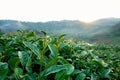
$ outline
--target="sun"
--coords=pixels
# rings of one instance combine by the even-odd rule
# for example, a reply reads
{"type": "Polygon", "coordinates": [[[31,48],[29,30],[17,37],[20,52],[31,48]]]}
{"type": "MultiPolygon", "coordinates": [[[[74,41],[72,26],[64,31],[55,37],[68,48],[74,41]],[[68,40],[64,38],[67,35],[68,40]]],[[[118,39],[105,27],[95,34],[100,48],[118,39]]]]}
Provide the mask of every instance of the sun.
{"type": "Polygon", "coordinates": [[[92,24],[95,20],[90,19],[86,19],[84,20],[80,20],[87,24],[92,24]]]}

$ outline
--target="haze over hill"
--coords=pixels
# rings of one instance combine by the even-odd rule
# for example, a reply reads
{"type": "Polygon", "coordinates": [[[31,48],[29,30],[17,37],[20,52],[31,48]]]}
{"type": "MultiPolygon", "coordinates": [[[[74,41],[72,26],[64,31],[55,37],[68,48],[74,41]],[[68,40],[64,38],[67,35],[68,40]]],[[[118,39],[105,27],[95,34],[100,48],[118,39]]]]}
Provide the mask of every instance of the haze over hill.
{"type": "Polygon", "coordinates": [[[58,33],[67,34],[69,38],[70,37],[80,40],[83,39],[81,40],[97,41],[95,40],[99,41],[103,40],[103,41],[105,40],[110,41],[114,41],[111,39],[115,38],[119,38],[120,34],[120,19],[118,18],[105,18],[107,19],[103,19],[97,20],[91,23],[86,23],[76,20],[68,20],[56,21],[40,22],[25,22],[13,20],[0,20],[0,29],[6,32],[13,32],[17,30],[23,29],[24,30],[33,30],[37,32],[44,31],[49,32],[47,33],[60,34],[58,33]]]}

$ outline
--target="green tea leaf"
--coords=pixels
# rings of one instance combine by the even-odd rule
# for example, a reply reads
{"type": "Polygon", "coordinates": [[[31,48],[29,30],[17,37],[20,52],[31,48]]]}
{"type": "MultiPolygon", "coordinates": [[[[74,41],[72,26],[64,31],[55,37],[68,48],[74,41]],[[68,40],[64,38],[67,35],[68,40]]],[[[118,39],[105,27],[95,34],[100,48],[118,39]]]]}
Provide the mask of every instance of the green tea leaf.
{"type": "Polygon", "coordinates": [[[60,40],[62,38],[67,35],[65,34],[61,34],[58,36],[60,40]]]}
{"type": "Polygon", "coordinates": [[[65,78],[66,77],[67,77],[66,73],[63,69],[62,71],[57,72],[55,76],[55,80],[64,80],[65,78]]]}
{"type": "Polygon", "coordinates": [[[75,80],[84,80],[86,77],[87,76],[83,73],[79,73],[76,78],[75,80]]]}
{"type": "Polygon", "coordinates": [[[65,67],[66,71],[66,74],[69,75],[74,71],[74,66],[70,64],[64,64],[63,67],[65,67]]]}
{"type": "Polygon", "coordinates": [[[95,75],[91,74],[91,79],[89,80],[97,80],[95,75]]]}
{"type": "Polygon", "coordinates": [[[107,78],[108,77],[111,70],[112,69],[106,69],[102,71],[101,74],[102,77],[107,78]]]}
{"type": "Polygon", "coordinates": [[[58,52],[58,51],[53,44],[48,44],[48,46],[51,52],[50,56],[55,57],[57,56],[58,52]]]}
{"type": "Polygon", "coordinates": [[[99,59],[95,59],[94,62],[101,68],[108,66],[107,65],[104,61],[105,60],[99,59]]]}
{"type": "MultiPolygon", "coordinates": [[[[23,76],[22,80],[36,80],[36,78],[35,74],[27,74],[23,76]]],[[[37,80],[38,80],[38,79],[37,78],[37,80]]],[[[41,79],[40,78],[40,80],[41,80],[41,79]]]]}
{"type": "Polygon", "coordinates": [[[18,54],[21,64],[24,66],[27,64],[29,56],[25,51],[19,51],[18,54]]]}
{"type": "Polygon", "coordinates": [[[20,62],[19,58],[18,57],[15,57],[11,58],[8,62],[9,65],[12,70],[13,70],[17,67],[20,62]]]}
{"type": "Polygon", "coordinates": [[[68,45],[68,43],[60,43],[60,47],[59,45],[60,49],[61,49],[68,45]]]}
{"type": "Polygon", "coordinates": [[[15,72],[16,75],[22,75],[23,74],[23,70],[20,68],[15,68],[14,72],[15,72]]]}
{"type": "Polygon", "coordinates": [[[57,58],[53,58],[55,59],[50,59],[46,66],[45,67],[45,68],[49,68],[49,67],[57,64],[57,58]]]}
{"type": "Polygon", "coordinates": [[[75,69],[72,74],[72,75],[76,75],[80,73],[81,73],[81,71],[77,69],[75,69]]]}
{"type": "Polygon", "coordinates": [[[51,66],[50,68],[44,70],[43,72],[44,76],[46,76],[52,73],[55,73],[65,69],[63,66],[59,65],[53,65],[55,66],[51,66]]]}
{"type": "Polygon", "coordinates": [[[28,61],[26,65],[25,68],[29,74],[30,73],[32,72],[32,66],[31,68],[32,62],[31,57],[30,58],[29,56],[28,61]]]}
{"type": "Polygon", "coordinates": [[[87,51],[83,51],[80,53],[84,56],[85,56],[89,53],[87,51]]]}
{"type": "Polygon", "coordinates": [[[41,54],[40,56],[39,49],[36,47],[38,46],[29,42],[23,42],[23,44],[31,50],[40,60],[41,54]]]}
{"type": "Polygon", "coordinates": [[[74,70],[74,67],[70,64],[65,64],[63,65],[56,65],[52,66],[49,68],[44,70],[41,74],[41,76],[46,76],[50,74],[55,73],[60,71],[65,70],[66,75],[70,75],[74,70]]]}
{"type": "Polygon", "coordinates": [[[46,36],[48,34],[44,31],[40,31],[46,36]]]}
{"type": "Polygon", "coordinates": [[[0,62],[0,80],[4,80],[4,79],[6,76],[8,72],[8,64],[6,63],[0,62]]]}

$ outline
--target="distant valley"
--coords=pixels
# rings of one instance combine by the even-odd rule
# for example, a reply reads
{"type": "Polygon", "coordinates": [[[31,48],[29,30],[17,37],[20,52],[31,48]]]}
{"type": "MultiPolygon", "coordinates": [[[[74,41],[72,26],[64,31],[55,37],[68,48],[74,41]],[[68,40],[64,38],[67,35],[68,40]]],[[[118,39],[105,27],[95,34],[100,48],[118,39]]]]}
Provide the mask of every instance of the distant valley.
{"type": "Polygon", "coordinates": [[[113,43],[111,42],[116,43],[120,42],[120,19],[118,18],[105,18],[107,19],[102,19],[95,21],[91,23],[86,23],[76,20],[67,20],[57,21],[41,22],[25,22],[13,20],[0,20],[0,29],[5,32],[15,32],[15,31],[23,29],[24,30],[33,30],[37,32],[37,33],[41,31],[46,31],[47,33],[58,34],[67,34],[67,37],[73,38],[79,40],[84,40],[90,42],[98,42],[113,43]]]}

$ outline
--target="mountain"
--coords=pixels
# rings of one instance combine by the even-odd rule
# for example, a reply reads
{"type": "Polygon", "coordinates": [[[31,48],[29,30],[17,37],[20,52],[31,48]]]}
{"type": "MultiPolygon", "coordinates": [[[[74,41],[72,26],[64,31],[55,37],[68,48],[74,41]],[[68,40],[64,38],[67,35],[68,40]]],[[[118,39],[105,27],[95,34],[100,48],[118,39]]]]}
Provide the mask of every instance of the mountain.
{"type": "Polygon", "coordinates": [[[111,32],[113,35],[114,36],[120,36],[120,22],[115,25],[113,27],[112,25],[111,32]]]}
{"type": "Polygon", "coordinates": [[[105,18],[107,19],[103,19],[97,20],[91,23],[85,23],[81,21],[75,20],[68,20],[56,21],[40,22],[25,22],[13,20],[0,20],[0,29],[5,32],[13,32],[17,30],[23,29],[24,30],[31,30],[31,29],[37,32],[44,31],[48,32],[49,33],[58,34],[62,33],[63,34],[67,34],[67,37],[71,37],[76,39],[78,40],[95,41],[99,41],[108,40],[113,41],[110,39],[117,38],[115,37],[119,38],[120,34],[120,18],[105,18]]]}

